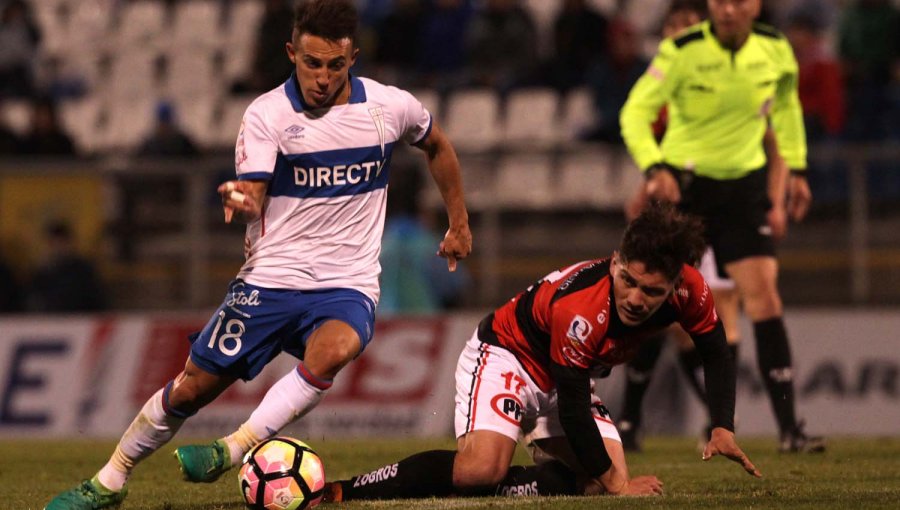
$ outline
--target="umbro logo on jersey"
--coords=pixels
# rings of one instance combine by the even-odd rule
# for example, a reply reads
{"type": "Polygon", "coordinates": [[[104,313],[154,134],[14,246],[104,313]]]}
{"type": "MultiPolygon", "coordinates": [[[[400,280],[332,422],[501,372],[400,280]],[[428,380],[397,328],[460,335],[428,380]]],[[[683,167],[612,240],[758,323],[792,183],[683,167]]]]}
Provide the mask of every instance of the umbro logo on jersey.
{"type": "Polygon", "coordinates": [[[294,124],[284,130],[289,135],[288,139],[296,139],[305,137],[301,134],[305,128],[301,126],[294,124]]]}

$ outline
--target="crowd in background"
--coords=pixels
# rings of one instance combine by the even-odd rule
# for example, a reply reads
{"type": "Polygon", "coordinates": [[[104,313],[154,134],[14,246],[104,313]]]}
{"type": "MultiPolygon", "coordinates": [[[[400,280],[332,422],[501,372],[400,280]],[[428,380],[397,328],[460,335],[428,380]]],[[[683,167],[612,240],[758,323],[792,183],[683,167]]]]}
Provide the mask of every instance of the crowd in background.
{"type": "MultiPolygon", "coordinates": [[[[657,47],[666,0],[358,0],[362,21],[359,45],[362,51],[354,73],[411,90],[432,89],[443,97],[467,87],[490,87],[502,97],[514,90],[532,87],[552,88],[564,94],[577,89],[588,90],[593,103],[594,123],[577,135],[583,140],[621,145],[617,115],[635,81],[644,71],[657,47]]],[[[765,0],[762,21],[781,29],[792,43],[800,68],[799,89],[811,145],[846,142],[892,142],[900,139],[900,2],[889,0],[765,0]]],[[[0,155],[79,156],[79,148],[60,120],[59,105],[92,94],[91,82],[46,47],[46,30],[34,14],[36,0],[0,0],[0,155]],[[3,102],[28,103],[28,120],[18,130],[7,124],[3,102]]],[[[256,95],[281,84],[293,69],[283,49],[291,30],[293,0],[258,0],[264,7],[253,38],[253,55],[243,73],[223,85],[228,94],[256,95]]],[[[128,150],[137,157],[197,156],[207,150],[182,128],[184,117],[173,102],[162,97],[155,106],[153,127],[142,141],[128,150]]],[[[810,177],[817,200],[846,199],[846,186],[831,178],[844,170],[834,166],[817,168],[810,177]]],[[[900,185],[891,164],[870,171],[870,183],[883,192],[900,185]]],[[[400,243],[409,243],[413,232],[401,219],[385,231],[400,243]]],[[[221,0],[224,20],[241,0],[221,0]]],[[[53,0],[63,17],[73,5],[65,0],[53,0]]],[[[119,10],[131,0],[108,0],[109,5],[119,10]]],[[[171,17],[178,2],[174,0],[163,0],[171,17]]],[[[416,216],[413,205],[400,218],[416,216]]],[[[435,297],[436,302],[453,300],[453,295],[435,297]]],[[[154,63],[165,73],[165,60],[154,63]]]]}
{"type": "MultiPolygon", "coordinates": [[[[594,99],[596,125],[582,134],[587,139],[619,142],[617,115],[632,84],[645,69],[659,36],[658,21],[665,8],[661,4],[648,16],[634,13],[645,2],[560,0],[549,22],[538,23],[536,3],[517,0],[359,0],[363,25],[357,73],[412,90],[430,88],[446,93],[465,87],[486,86],[503,93],[522,87],[545,86],[565,92],[578,87],[589,87],[594,99]]],[[[782,29],[791,40],[800,66],[800,91],[811,142],[840,139],[874,141],[900,138],[900,11],[891,0],[792,0],[767,3],[761,20],[782,29]]],[[[18,134],[0,124],[0,152],[25,154],[46,153],[70,155],[76,150],[59,125],[54,104],[89,92],[87,83],[76,75],[52,72],[61,65],[57,56],[42,51],[42,31],[27,0],[5,0],[0,18],[0,99],[29,98],[35,102],[28,132],[18,134]]],[[[232,93],[261,93],[282,83],[292,68],[284,53],[284,43],[291,28],[293,0],[259,0],[266,3],[254,43],[255,56],[242,78],[227,85],[232,93]]],[[[158,128],[151,137],[164,137],[162,144],[149,140],[138,151],[146,155],[156,148],[190,154],[197,152],[194,144],[171,140],[180,137],[172,105],[161,102],[157,110],[158,128]]],[[[223,0],[225,14],[235,0],[223,0]]]]}

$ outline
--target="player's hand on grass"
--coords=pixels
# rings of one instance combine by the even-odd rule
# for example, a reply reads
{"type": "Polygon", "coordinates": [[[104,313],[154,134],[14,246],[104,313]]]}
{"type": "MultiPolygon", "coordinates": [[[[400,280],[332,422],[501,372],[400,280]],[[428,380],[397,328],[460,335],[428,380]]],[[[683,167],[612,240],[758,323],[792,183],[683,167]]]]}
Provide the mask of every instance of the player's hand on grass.
{"type": "Polygon", "coordinates": [[[619,495],[663,495],[663,484],[656,476],[648,475],[646,476],[638,476],[633,478],[627,483],[626,487],[619,495]]]}
{"type": "Polygon", "coordinates": [[[221,195],[224,213],[224,218],[226,223],[230,223],[236,217],[245,222],[252,222],[259,218],[261,214],[261,204],[257,202],[254,198],[256,191],[257,184],[251,181],[238,181],[227,181],[218,187],[217,192],[221,195]]]}
{"type": "Polygon", "coordinates": [[[718,427],[713,429],[710,440],[704,450],[702,457],[704,461],[708,460],[717,455],[722,455],[742,465],[746,472],[756,477],[762,477],[760,472],[741,449],[737,444],[734,438],[734,433],[724,428],[718,427]]]}
{"type": "Polygon", "coordinates": [[[798,222],[804,219],[810,207],[812,200],[812,195],[805,175],[792,173],[788,185],[788,205],[787,210],[791,219],[798,222]]]}
{"type": "Polygon", "coordinates": [[[457,261],[466,257],[470,254],[472,247],[472,235],[467,223],[458,227],[452,227],[447,230],[443,240],[439,246],[438,255],[447,259],[448,269],[452,272],[456,270],[457,266],[457,261]]]}

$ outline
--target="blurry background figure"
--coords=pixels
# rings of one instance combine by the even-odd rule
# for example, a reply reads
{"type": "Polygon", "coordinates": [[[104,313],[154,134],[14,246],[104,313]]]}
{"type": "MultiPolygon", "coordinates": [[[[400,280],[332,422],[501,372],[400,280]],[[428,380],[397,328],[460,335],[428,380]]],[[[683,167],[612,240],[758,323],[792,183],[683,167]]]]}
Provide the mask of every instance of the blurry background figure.
{"type": "Polygon", "coordinates": [[[436,255],[435,247],[440,243],[440,237],[432,227],[430,219],[420,205],[421,190],[425,182],[419,167],[414,164],[400,164],[396,161],[391,169],[387,207],[387,215],[380,257],[382,271],[380,276],[381,294],[377,309],[379,316],[390,314],[423,314],[434,313],[459,306],[471,279],[464,261],[459,261],[456,272],[447,272],[445,260],[436,255]]]}
{"type": "Polygon", "coordinates": [[[605,52],[607,45],[608,20],[584,0],[563,0],[561,9],[554,22],[553,31],[554,51],[544,76],[548,84],[563,92],[571,88],[584,84],[586,71],[590,62],[605,52]]]}
{"type": "Polygon", "coordinates": [[[502,94],[514,88],[531,84],[536,77],[537,63],[537,34],[535,25],[528,11],[522,8],[518,0],[487,0],[484,6],[473,19],[466,36],[466,49],[469,71],[473,85],[490,87],[502,94]]]}
{"type": "MultiPolygon", "coordinates": [[[[842,13],[839,31],[839,49],[845,76],[847,95],[847,124],[844,137],[852,141],[871,142],[900,140],[900,11],[888,0],[859,0],[845,8],[842,13]]],[[[874,161],[867,165],[866,180],[872,205],[888,211],[896,211],[900,192],[900,177],[896,162],[886,161],[874,161]]],[[[838,187],[843,182],[839,181],[830,188],[838,187]]]]}
{"type": "Polygon", "coordinates": [[[74,237],[70,226],[63,222],[53,222],[47,226],[44,232],[47,252],[45,261],[36,271],[28,288],[27,307],[29,311],[40,312],[86,312],[104,310],[107,305],[105,293],[93,264],[87,259],[78,253],[74,237]]]}
{"type": "Polygon", "coordinates": [[[15,97],[28,97],[34,95],[34,71],[33,67],[38,53],[38,48],[41,38],[40,32],[33,20],[29,6],[26,2],[19,0],[12,0],[0,4],[0,96],[15,97]]]}
{"type": "Polygon", "coordinates": [[[898,112],[890,110],[897,105],[892,103],[889,96],[892,84],[896,90],[898,79],[894,74],[900,63],[900,12],[887,0],[859,0],[843,10],[839,31],[839,50],[846,76],[849,108],[847,136],[854,140],[881,140],[888,136],[891,123],[896,130],[898,112]]]}
{"type": "Polygon", "coordinates": [[[257,28],[254,42],[253,67],[247,70],[247,74],[243,79],[232,85],[231,92],[236,93],[244,93],[265,92],[272,89],[285,82],[292,73],[291,61],[284,57],[287,55],[284,45],[291,39],[291,29],[294,18],[293,3],[286,0],[265,0],[266,8],[257,28]]]}
{"type": "Polygon", "coordinates": [[[383,18],[379,19],[373,31],[375,52],[374,57],[375,68],[372,69],[377,76],[386,81],[400,87],[419,87],[417,66],[420,55],[420,41],[425,8],[420,0],[394,0],[392,7],[383,18]]]}
{"type": "MultiPolygon", "coordinates": [[[[845,131],[847,115],[844,79],[841,63],[826,48],[824,33],[828,22],[828,15],[824,14],[819,2],[807,2],[788,14],[785,34],[793,47],[799,68],[799,97],[803,108],[806,133],[809,143],[824,144],[836,144],[845,131]]],[[[846,198],[848,183],[846,165],[832,162],[826,162],[817,166],[816,171],[809,174],[810,186],[820,205],[831,204],[841,204],[846,198]]]]}
{"type": "Polygon", "coordinates": [[[32,155],[52,155],[56,156],[75,155],[75,149],[71,138],[64,130],[60,123],[56,105],[51,99],[38,99],[33,102],[30,129],[26,132],[21,141],[20,148],[21,153],[32,155]]]}
{"type": "Polygon", "coordinates": [[[199,151],[191,139],[179,126],[174,106],[169,101],[160,101],[156,107],[156,123],[152,132],[142,144],[138,152],[139,156],[159,156],[172,157],[197,155],[199,151]]]}
{"type": "MultiPolygon", "coordinates": [[[[0,154],[5,155],[10,155],[19,152],[19,138],[6,124],[1,118],[0,120],[0,154]]],[[[3,97],[0,95],[0,110],[3,110],[3,97]]]]}
{"type": "Polygon", "coordinates": [[[846,113],[844,91],[840,63],[826,52],[823,33],[825,28],[823,20],[813,12],[804,9],[796,11],[789,16],[786,28],[786,35],[790,41],[799,65],[799,96],[803,109],[807,137],[810,142],[817,142],[826,139],[834,139],[842,133],[845,123],[846,113]]]}
{"type": "Polygon", "coordinates": [[[465,38],[473,13],[472,0],[433,0],[426,5],[418,42],[407,42],[418,46],[417,67],[422,74],[422,85],[435,88],[442,92],[446,92],[458,85],[464,80],[460,77],[465,60],[465,38]]]}
{"type": "Polygon", "coordinates": [[[0,254],[0,314],[15,312],[19,312],[24,308],[23,304],[24,300],[21,292],[22,290],[12,269],[3,258],[2,254],[0,254]]]}
{"type": "Polygon", "coordinates": [[[245,78],[232,86],[232,93],[247,93],[264,92],[272,89],[285,82],[293,70],[291,63],[286,57],[285,44],[290,40],[294,16],[292,7],[293,2],[286,0],[265,0],[265,9],[259,26],[256,32],[254,56],[252,66],[245,78]]]}
{"type": "Polygon", "coordinates": [[[625,102],[632,87],[644,72],[649,63],[641,54],[640,39],[633,27],[626,19],[621,17],[613,20],[609,27],[607,39],[607,51],[594,60],[587,71],[586,81],[591,93],[595,110],[596,124],[588,136],[590,140],[621,143],[619,119],[619,111],[625,102]]]}

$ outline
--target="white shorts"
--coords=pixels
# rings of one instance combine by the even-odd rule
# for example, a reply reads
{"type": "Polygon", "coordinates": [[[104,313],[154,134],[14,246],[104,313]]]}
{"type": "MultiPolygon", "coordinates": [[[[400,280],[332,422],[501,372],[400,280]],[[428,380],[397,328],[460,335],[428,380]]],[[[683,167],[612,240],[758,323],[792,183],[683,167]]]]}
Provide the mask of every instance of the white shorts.
{"type": "MultiPolygon", "coordinates": [[[[565,436],[558,416],[556,388],[546,393],[538,388],[513,354],[502,348],[484,343],[477,338],[477,329],[461,353],[456,369],[456,389],[455,432],[457,438],[476,430],[488,430],[496,432],[527,445],[538,439],[565,436]]],[[[592,393],[591,410],[600,433],[603,437],[620,441],[617,429],[601,399],[592,393]]]]}
{"type": "Polygon", "coordinates": [[[717,269],[713,249],[708,246],[702,257],[699,269],[699,271],[709,286],[713,290],[731,290],[735,288],[734,281],[729,278],[720,276],[717,269]]]}

